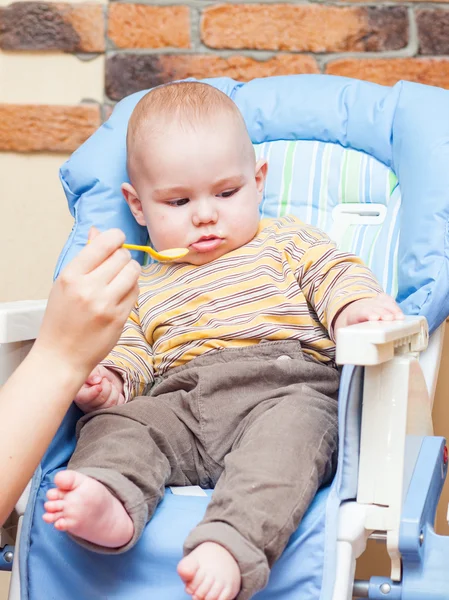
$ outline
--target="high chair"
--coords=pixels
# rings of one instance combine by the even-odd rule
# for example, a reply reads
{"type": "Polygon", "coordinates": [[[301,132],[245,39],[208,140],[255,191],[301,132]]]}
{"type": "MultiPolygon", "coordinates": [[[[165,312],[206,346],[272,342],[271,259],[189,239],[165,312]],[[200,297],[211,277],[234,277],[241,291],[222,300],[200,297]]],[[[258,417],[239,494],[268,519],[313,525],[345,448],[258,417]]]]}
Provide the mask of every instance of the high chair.
{"type": "MultiPolygon", "coordinates": [[[[302,75],[260,79],[244,84],[225,78],[204,80],[228,94],[242,111],[258,157],[265,156],[270,166],[261,209],[262,216],[275,217],[290,213],[327,231],[340,247],[360,255],[374,272],[386,291],[396,297],[407,317],[404,322],[366,323],[341,330],[337,342],[337,362],[344,364],[339,397],[339,465],[333,484],[320,490],[280,560],[274,566],[267,588],[256,595],[257,600],[350,600],[352,596],[389,600],[441,600],[449,598],[449,539],[435,534],[433,527],[435,511],[448,466],[445,439],[432,436],[431,412],[442,344],[444,322],[449,313],[449,91],[402,81],[392,88],[326,75],[302,75]],[[371,535],[384,540],[391,560],[390,576],[354,582],[355,564],[371,535]]],[[[179,600],[187,597],[175,570],[187,532],[202,518],[211,490],[169,488],[138,544],[128,553],[116,556],[93,554],[42,521],[44,499],[56,472],[65,466],[75,445],[74,426],[81,413],[73,404],[31,483],[27,502],[21,501],[18,542],[16,549],[2,536],[4,564],[14,556],[10,600],[148,599],[179,600]]],[[[135,223],[120,192],[120,184],[127,179],[125,138],[128,118],[144,91],[120,101],[109,120],[61,167],[61,178],[75,224],[56,267],[56,276],[86,243],[89,226],[122,228],[131,243],[146,244],[147,232],[135,223]]],[[[36,335],[44,303],[18,303],[0,308],[0,348],[3,379],[20,361],[36,335]]]]}

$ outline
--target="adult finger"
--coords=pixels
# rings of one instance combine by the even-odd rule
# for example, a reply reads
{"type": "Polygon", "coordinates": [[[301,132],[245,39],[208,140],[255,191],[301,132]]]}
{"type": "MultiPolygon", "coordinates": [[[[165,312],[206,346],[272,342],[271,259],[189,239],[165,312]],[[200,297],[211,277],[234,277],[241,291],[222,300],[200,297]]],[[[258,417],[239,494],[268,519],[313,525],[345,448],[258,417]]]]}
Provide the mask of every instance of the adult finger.
{"type": "Polygon", "coordinates": [[[117,314],[117,322],[122,323],[122,328],[123,327],[137,301],[139,290],[138,284],[137,283],[121,301],[120,301],[117,314]]]}
{"type": "Polygon", "coordinates": [[[87,244],[66,268],[73,274],[85,274],[89,273],[95,269],[100,265],[119,248],[121,247],[125,240],[125,235],[120,229],[112,229],[102,233],[97,236],[88,244],[87,244]]]}
{"type": "Polygon", "coordinates": [[[112,281],[132,259],[131,254],[128,249],[119,248],[109,256],[106,260],[90,273],[91,281],[95,282],[95,284],[100,285],[102,289],[112,281]]]}
{"type": "Polygon", "coordinates": [[[111,300],[120,303],[124,298],[128,296],[130,292],[134,290],[141,273],[141,266],[137,261],[131,260],[128,264],[127,263],[108,285],[108,290],[111,300]]]}

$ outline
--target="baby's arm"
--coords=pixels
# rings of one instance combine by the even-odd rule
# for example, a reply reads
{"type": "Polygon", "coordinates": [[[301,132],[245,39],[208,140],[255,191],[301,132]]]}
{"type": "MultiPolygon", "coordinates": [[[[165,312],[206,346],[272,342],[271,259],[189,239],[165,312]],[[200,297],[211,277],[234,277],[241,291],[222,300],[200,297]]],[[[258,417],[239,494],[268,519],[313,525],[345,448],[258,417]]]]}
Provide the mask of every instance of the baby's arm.
{"type": "Polygon", "coordinates": [[[357,257],[349,253],[339,250],[325,234],[312,229],[311,232],[315,238],[299,260],[298,280],[308,301],[314,309],[320,321],[328,331],[331,338],[335,340],[335,328],[370,320],[402,318],[402,313],[392,298],[383,293],[382,289],[369,268],[357,257]]]}

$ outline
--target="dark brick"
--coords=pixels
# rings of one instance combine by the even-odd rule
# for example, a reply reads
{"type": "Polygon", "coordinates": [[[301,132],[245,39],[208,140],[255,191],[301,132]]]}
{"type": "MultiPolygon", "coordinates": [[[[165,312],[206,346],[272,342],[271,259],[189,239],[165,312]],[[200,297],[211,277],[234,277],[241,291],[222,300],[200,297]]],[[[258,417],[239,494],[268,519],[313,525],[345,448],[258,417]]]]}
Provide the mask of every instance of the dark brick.
{"type": "Polygon", "coordinates": [[[158,85],[165,81],[159,57],[155,55],[118,54],[107,59],[105,85],[107,96],[114,100],[118,100],[132,93],[158,85]]]}
{"type": "Polygon", "coordinates": [[[417,11],[417,19],[419,42],[419,52],[423,55],[445,55],[449,54],[449,11],[438,9],[425,9],[417,11]]]}
{"type": "Polygon", "coordinates": [[[118,54],[108,59],[106,66],[106,92],[110,99],[118,100],[132,93],[171,81],[191,77],[199,79],[212,76],[225,76],[244,81],[259,77],[291,74],[298,73],[318,73],[319,69],[315,59],[310,56],[285,53],[277,55],[270,59],[261,61],[248,57],[236,55],[226,58],[213,55],[190,55],[180,54],[166,55],[118,54]]]}
{"type": "Polygon", "coordinates": [[[407,11],[406,7],[371,7],[367,9],[367,17],[369,33],[362,39],[364,51],[374,51],[397,50],[403,48],[407,45],[409,34],[409,25],[407,11]]]}
{"type": "Polygon", "coordinates": [[[114,105],[105,104],[104,106],[103,104],[102,115],[102,121],[104,122],[108,120],[112,114],[112,113],[114,109],[114,105]]]}
{"type": "Polygon", "coordinates": [[[60,50],[70,52],[102,52],[104,48],[104,19],[101,6],[88,4],[76,5],[40,2],[18,2],[0,9],[0,47],[4,50],[60,50]]]}

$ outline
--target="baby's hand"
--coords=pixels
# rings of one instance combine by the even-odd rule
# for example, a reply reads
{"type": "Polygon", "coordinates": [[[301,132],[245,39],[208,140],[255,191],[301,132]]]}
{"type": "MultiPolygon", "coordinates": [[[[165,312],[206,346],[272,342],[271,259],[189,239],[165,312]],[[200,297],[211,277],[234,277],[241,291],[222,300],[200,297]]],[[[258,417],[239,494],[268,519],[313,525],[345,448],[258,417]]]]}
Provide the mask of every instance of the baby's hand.
{"type": "Polygon", "coordinates": [[[75,402],[84,413],[88,413],[101,408],[108,408],[117,405],[124,404],[125,400],[123,392],[123,381],[121,377],[113,371],[101,365],[97,365],[92,371],[75,398],[75,402]]]}
{"type": "Polygon", "coordinates": [[[337,331],[340,327],[344,327],[368,321],[377,321],[381,320],[385,321],[400,320],[404,319],[404,315],[401,310],[392,297],[385,294],[379,294],[377,297],[358,300],[351,303],[342,309],[335,320],[334,331],[337,331]]]}

